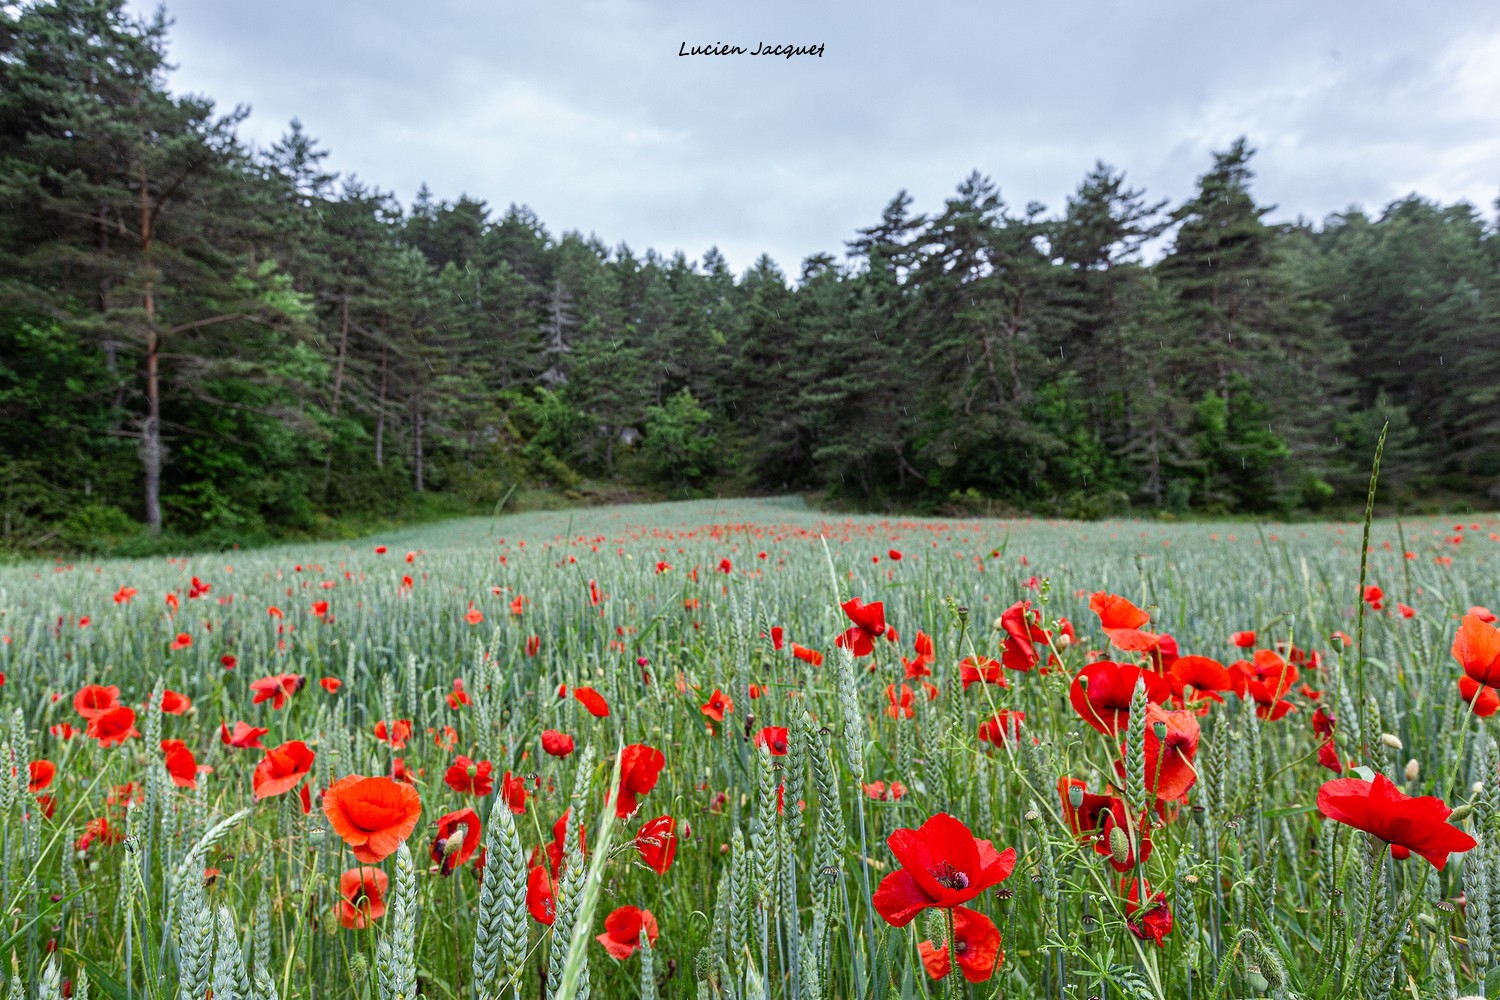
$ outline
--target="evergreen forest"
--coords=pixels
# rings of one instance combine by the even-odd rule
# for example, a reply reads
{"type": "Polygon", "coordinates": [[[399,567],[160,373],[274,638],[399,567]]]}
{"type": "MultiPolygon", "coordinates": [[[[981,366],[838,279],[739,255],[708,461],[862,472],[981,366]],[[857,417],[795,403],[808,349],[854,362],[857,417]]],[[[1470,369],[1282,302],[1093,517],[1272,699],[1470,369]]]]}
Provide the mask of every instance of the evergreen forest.
{"type": "Polygon", "coordinates": [[[112,550],[191,538],[223,543],[334,533],[361,520],[492,509],[524,498],[812,493],[855,508],[1096,518],[1124,514],[1327,514],[1363,503],[1375,442],[1385,426],[1382,499],[1406,510],[1493,507],[1500,498],[1500,233],[1493,210],[1410,195],[1383,207],[1286,222],[1256,198],[1254,143],[1243,137],[1213,155],[1186,200],[1175,204],[1132,186],[1123,167],[1095,163],[1060,207],[1007,202],[999,182],[977,169],[930,215],[900,191],[843,245],[786,269],[764,255],[740,275],[711,247],[697,260],[569,232],[557,234],[523,204],[499,208],[473,193],[449,201],[423,188],[405,208],[391,192],[324,168],[328,152],[296,122],[268,149],[237,136],[248,112],[170,91],[166,16],[139,21],[117,0],[29,0],[0,7],[0,548],[23,551],[112,550]]]}

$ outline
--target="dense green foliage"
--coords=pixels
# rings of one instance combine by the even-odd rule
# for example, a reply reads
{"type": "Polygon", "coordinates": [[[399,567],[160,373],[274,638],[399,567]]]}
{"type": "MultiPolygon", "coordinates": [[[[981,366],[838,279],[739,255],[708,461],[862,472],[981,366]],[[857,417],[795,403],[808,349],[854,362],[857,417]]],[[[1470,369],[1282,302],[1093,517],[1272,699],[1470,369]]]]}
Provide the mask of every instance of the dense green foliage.
{"type": "Polygon", "coordinates": [[[330,517],[405,515],[425,493],[489,509],[516,484],[567,491],[588,479],[650,485],[669,492],[827,490],[854,503],[978,509],[993,504],[1083,517],[1133,509],[1282,512],[1356,500],[1375,434],[1391,420],[1388,479],[1395,498],[1478,500],[1500,479],[1500,233],[1472,206],[1407,197],[1372,218],[1356,210],[1314,223],[1272,224],[1252,192],[1251,149],[1243,139],[1216,156],[1190,199],[1173,209],[1127,186],[1123,172],[1099,163],[1058,212],[1012,206],[976,171],[934,216],[913,215],[904,191],[848,244],[847,258],[812,256],[792,281],[766,256],[737,279],[716,249],[694,262],[569,233],[556,237],[524,206],[496,213],[476,197],[440,202],[424,188],[406,211],[389,194],[322,169],[326,152],[296,124],[269,150],[248,149],[234,133],[247,112],[169,93],[163,60],[167,24],[134,22],[118,0],[34,1],[0,9],[0,545],[15,548],[90,544],[151,528],[239,537],[315,531],[330,517]]]}

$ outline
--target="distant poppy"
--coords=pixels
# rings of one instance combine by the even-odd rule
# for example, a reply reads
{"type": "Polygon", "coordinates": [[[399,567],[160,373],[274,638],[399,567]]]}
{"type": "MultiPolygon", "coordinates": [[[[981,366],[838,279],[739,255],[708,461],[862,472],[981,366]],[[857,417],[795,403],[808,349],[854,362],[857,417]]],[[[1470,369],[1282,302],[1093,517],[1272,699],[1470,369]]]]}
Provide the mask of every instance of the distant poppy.
{"type": "Polygon", "coordinates": [[[539,635],[532,635],[527,638],[525,645],[525,655],[529,657],[534,657],[538,655],[541,643],[541,639],[539,635]]]}
{"type": "Polygon", "coordinates": [[[556,915],[555,893],[556,889],[556,878],[545,865],[535,865],[528,872],[526,899],[527,908],[532,917],[543,925],[550,926],[554,923],[556,915]]]}
{"type": "Polygon", "coordinates": [[[722,722],[726,713],[733,711],[733,701],[719,689],[716,687],[708,702],[701,706],[701,713],[714,721],[722,722]]]}
{"type": "Polygon", "coordinates": [[[74,696],[73,705],[76,712],[85,719],[91,719],[118,706],[120,692],[118,687],[92,684],[83,687],[74,696]]]}
{"type": "Polygon", "coordinates": [[[1238,631],[1233,633],[1229,636],[1229,640],[1232,645],[1241,648],[1249,648],[1254,646],[1256,641],[1256,633],[1253,631],[1238,631]]]}
{"type": "Polygon", "coordinates": [[[1378,586],[1370,585],[1365,588],[1363,595],[1364,602],[1370,606],[1372,610],[1382,610],[1384,597],[1383,590],[1378,586]]]}
{"type": "Polygon", "coordinates": [[[639,830],[635,838],[635,846],[644,863],[659,875],[665,874],[674,861],[677,848],[677,838],[675,822],[670,815],[663,815],[647,821],[639,830]]]}
{"type": "Polygon", "coordinates": [[[195,757],[184,741],[177,739],[165,739],[160,741],[160,748],[163,753],[165,766],[174,785],[191,789],[197,787],[197,765],[195,757]]]}
{"type": "Polygon", "coordinates": [[[575,742],[573,737],[556,730],[545,730],[541,737],[541,742],[544,752],[554,757],[565,758],[575,749],[575,742]]]}
{"type": "Polygon", "coordinates": [[[481,823],[477,812],[470,806],[445,815],[438,820],[438,831],[429,851],[432,861],[440,866],[440,874],[447,876],[470,859],[478,848],[481,837],[481,823]],[[464,829],[462,837],[456,836],[460,827],[464,829]]]}
{"type": "Polygon", "coordinates": [[[884,713],[893,718],[913,718],[915,714],[913,706],[914,694],[912,689],[909,685],[902,683],[899,688],[899,694],[896,685],[892,684],[888,685],[885,691],[888,703],[884,713]]]}
{"type": "Polygon", "coordinates": [[[1143,911],[1138,902],[1137,879],[1130,879],[1126,910],[1128,929],[1139,939],[1152,941],[1159,947],[1165,947],[1164,937],[1173,929],[1173,917],[1164,890],[1151,895],[1149,885],[1146,892],[1147,902],[1143,911]],[[1139,910],[1140,916],[1135,916],[1139,910]]]}
{"type": "Polygon", "coordinates": [[[483,611],[473,606],[472,601],[464,617],[465,621],[471,625],[476,625],[482,623],[484,619],[483,611]]]}
{"type": "Polygon", "coordinates": [[[234,669],[237,665],[237,657],[232,654],[226,654],[220,657],[220,662],[224,669],[229,670],[234,669]]]}
{"type": "Polygon", "coordinates": [[[1003,687],[1010,686],[1002,671],[1002,663],[992,658],[969,656],[959,663],[959,676],[965,691],[974,683],[993,684],[1003,687]]]}
{"type": "Polygon", "coordinates": [[[324,794],[322,807],[333,828],[352,849],[356,859],[368,863],[377,863],[394,852],[416,827],[421,811],[420,797],[414,788],[389,778],[351,775],[337,781],[324,794]]]}
{"type": "Polygon", "coordinates": [[[895,927],[904,927],[921,911],[930,907],[952,908],[968,902],[1008,877],[1014,868],[1017,856],[1014,847],[998,853],[990,841],[976,839],[967,826],[951,815],[940,813],[928,819],[919,829],[897,829],[886,841],[901,868],[885,876],[873,896],[873,905],[886,921],[895,927]]]}
{"type": "Polygon", "coordinates": [[[312,769],[315,755],[302,740],[294,740],[266,750],[265,755],[253,772],[252,781],[254,796],[257,801],[273,796],[280,795],[295,788],[312,769]]]}
{"type": "Polygon", "coordinates": [[[793,656],[798,659],[808,663],[813,666],[820,666],[823,662],[823,654],[819,651],[803,646],[794,642],[791,647],[793,656]]]}
{"type": "Polygon", "coordinates": [[[263,748],[259,738],[270,732],[267,728],[253,727],[242,721],[236,721],[232,732],[226,724],[221,724],[221,742],[232,747],[244,749],[253,748],[263,748]]]}
{"type": "Polygon", "coordinates": [[[184,632],[178,634],[170,644],[171,651],[178,651],[192,646],[192,638],[190,634],[184,632]]]}
{"type": "Polygon", "coordinates": [[[385,914],[387,908],[383,897],[389,886],[389,877],[378,868],[362,866],[345,872],[340,877],[339,887],[340,899],[337,908],[340,924],[347,929],[363,929],[371,921],[378,919],[385,914]]]}
{"type": "Polygon", "coordinates": [[[649,943],[653,946],[659,936],[659,929],[656,920],[650,911],[632,906],[623,906],[616,909],[605,919],[604,932],[595,937],[610,955],[617,960],[625,960],[639,948],[643,929],[649,943]]]}
{"type": "Polygon", "coordinates": [[[766,746],[772,756],[785,756],[788,751],[789,732],[787,727],[765,727],[757,732],[753,740],[754,746],[766,746]]]}
{"type": "Polygon", "coordinates": [[[578,687],[573,690],[573,695],[594,717],[607,717],[610,713],[608,704],[604,698],[591,687],[578,687]]]}
{"type": "Polygon", "coordinates": [[[524,814],[526,810],[527,789],[524,779],[519,775],[514,774],[507,770],[502,777],[500,797],[504,800],[512,813],[519,815],[524,814]]]}
{"type": "Polygon", "coordinates": [[[326,691],[330,693],[336,693],[342,685],[342,680],[338,678],[328,677],[320,678],[319,685],[326,691]]]}
{"type": "Polygon", "coordinates": [[[891,782],[889,786],[882,779],[874,782],[863,784],[862,789],[866,796],[877,801],[898,801],[903,798],[906,792],[905,786],[898,782],[891,782]]]}
{"type": "Polygon", "coordinates": [[[135,727],[136,714],[133,708],[125,706],[118,706],[99,714],[90,719],[87,732],[88,736],[97,740],[101,747],[108,748],[120,745],[130,738],[138,738],[142,735],[135,727]]]}
{"type": "Polygon", "coordinates": [[[374,550],[375,554],[380,555],[386,554],[388,550],[385,545],[377,545],[374,550]]]}
{"type": "Polygon", "coordinates": [[[979,740],[998,746],[1018,739],[1021,725],[1026,716],[1024,712],[1007,710],[1000,710],[979,725],[977,735],[979,740]]]}
{"type": "Polygon", "coordinates": [[[138,592],[135,588],[127,586],[121,586],[113,596],[114,602],[118,604],[127,604],[138,592]]]}
{"type": "Polygon", "coordinates": [[[192,701],[186,696],[171,690],[165,690],[159,707],[164,714],[183,715],[191,708],[192,701]]]}
{"type": "Polygon", "coordinates": [[[1355,778],[1339,778],[1327,782],[1320,788],[1317,798],[1318,809],[1326,817],[1364,831],[1389,844],[1392,856],[1399,860],[1418,853],[1440,871],[1444,868],[1451,852],[1465,852],[1477,846],[1474,838],[1446,821],[1453,811],[1435,796],[1410,797],[1401,792],[1384,774],[1377,773],[1373,782],[1355,778]]]}
{"type": "Polygon", "coordinates": [[[774,650],[779,651],[783,648],[784,642],[784,629],[780,626],[772,626],[770,634],[774,650]]]}
{"type": "Polygon", "coordinates": [[[40,792],[49,787],[56,774],[56,767],[54,763],[48,760],[37,760],[29,763],[29,773],[28,790],[33,793],[40,792]]]}
{"type": "Polygon", "coordinates": [[[861,599],[856,597],[840,605],[854,625],[836,638],[836,645],[847,649],[856,657],[866,656],[874,651],[873,640],[883,635],[887,628],[884,616],[884,607],[882,602],[865,605],[861,599]]]}
{"type": "Polygon", "coordinates": [[[446,771],[444,777],[445,783],[457,793],[466,795],[487,796],[493,791],[493,764],[488,760],[476,762],[465,756],[460,755],[446,771]]]}
{"type": "Polygon", "coordinates": [[[379,740],[389,745],[393,749],[401,749],[405,748],[412,733],[412,722],[408,719],[400,719],[393,722],[382,720],[377,722],[373,728],[373,735],[379,740]]]}
{"type": "Polygon", "coordinates": [[[307,678],[291,673],[283,673],[262,678],[252,682],[250,687],[255,693],[252,703],[256,705],[270,700],[273,711],[282,709],[290,697],[302,689],[307,678]]]}
{"type": "Polygon", "coordinates": [[[620,771],[621,775],[615,807],[617,817],[624,819],[632,815],[638,807],[638,797],[649,793],[656,785],[665,762],[665,758],[661,751],[644,744],[632,744],[622,751],[620,771]]]}
{"type": "Polygon", "coordinates": [[[1005,634],[1004,649],[1001,659],[1006,668],[1018,671],[1028,671],[1038,663],[1040,658],[1037,647],[1040,643],[1044,648],[1051,634],[1040,626],[1040,610],[1031,608],[1029,600],[1014,603],[1002,614],[998,622],[1005,634]]]}
{"type": "MultiPolygon", "coordinates": [[[[1000,931],[988,917],[966,907],[954,907],[953,934],[958,965],[965,979],[971,982],[984,982],[991,978],[996,967],[1003,960],[1000,931]]],[[[934,979],[944,979],[951,972],[951,960],[948,946],[937,947],[928,939],[919,944],[919,951],[925,970],[934,979]]]]}

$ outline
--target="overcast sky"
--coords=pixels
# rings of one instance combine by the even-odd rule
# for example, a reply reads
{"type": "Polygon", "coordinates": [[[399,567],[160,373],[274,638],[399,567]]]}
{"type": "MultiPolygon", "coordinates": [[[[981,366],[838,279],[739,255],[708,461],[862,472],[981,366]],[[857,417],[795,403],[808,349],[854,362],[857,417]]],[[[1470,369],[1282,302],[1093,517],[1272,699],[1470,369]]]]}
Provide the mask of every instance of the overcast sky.
{"type": "MultiPolygon", "coordinates": [[[[575,228],[615,244],[698,257],[717,244],[738,273],[766,251],[794,278],[810,253],[835,252],[905,187],[917,212],[934,212],[974,168],[990,175],[1017,209],[1034,200],[1057,212],[1096,160],[1104,159],[1157,199],[1185,200],[1217,151],[1246,134],[1257,151],[1254,193],[1275,220],[1324,216],[1357,204],[1373,212],[1411,191],[1444,202],[1468,199],[1490,216],[1500,187],[1500,3],[1367,0],[1070,0],[892,3],[885,0],[513,2],[506,0],[254,0],[170,0],[172,88],[254,108],[241,136],[261,146],[275,141],[295,116],[331,155],[326,164],[410,201],[424,180],[438,199],[482,198],[499,214],[510,203],[530,204],[554,236],[575,228]],[[678,56],[680,45],[823,44],[823,57],[678,56]]],[[[156,4],[129,0],[143,14],[156,4]]]]}

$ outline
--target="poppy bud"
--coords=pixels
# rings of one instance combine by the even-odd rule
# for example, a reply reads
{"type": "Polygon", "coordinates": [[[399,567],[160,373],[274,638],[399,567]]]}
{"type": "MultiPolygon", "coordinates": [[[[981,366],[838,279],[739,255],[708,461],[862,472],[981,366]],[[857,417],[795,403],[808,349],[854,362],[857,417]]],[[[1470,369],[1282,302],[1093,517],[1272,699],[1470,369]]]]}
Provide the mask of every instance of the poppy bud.
{"type": "Polygon", "coordinates": [[[1112,857],[1117,864],[1124,865],[1130,861],[1130,844],[1129,839],[1122,827],[1116,826],[1111,829],[1109,839],[1109,845],[1112,857]]]}
{"type": "Polygon", "coordinates": [[[1036,823],[1041,817],[1039,811],[1034,807],[1027,810],[1023,817],[1029,822],[1036,823]]]}
{"type": "Polygon", "coordinates": [[[1158,740],[1164,740],[1167,734],[1168,728],[1165,722],[1157,722],[1153,724],[1153,733],[1158,740]]]}
{"type": "Polygon", "coordinates": [[[1420,764],[1416,759],[1412,759],[1407,762],[1404,771],[1405,779],[1409,782],[1416,782],[1420,773],[1420,764]]]}
{"type": "Polygon", "coordinates": [[[1463,818],[1473,812],[1474,808],[1473,803],[1464,803],[1453,809],[1448,818],[1448,822],[1454,822],[1463,818]]]}
{"type": "Polygon", "coordinates": [[[1069,801],[1071,805],[1075,810],[1082,807],[1084,799],[1084,791],[1082,786],[1078,785],[1073,785],[1068,789],[1069,801]]]}
{"type": "Polygon", "coordinates": [[[1394,750],[1399,750],[1403,749],[1402,741],[1395,735],[1387,733],[1383,733],[1380,737],[1381,743],[1387,747],[1394,750]]]}

